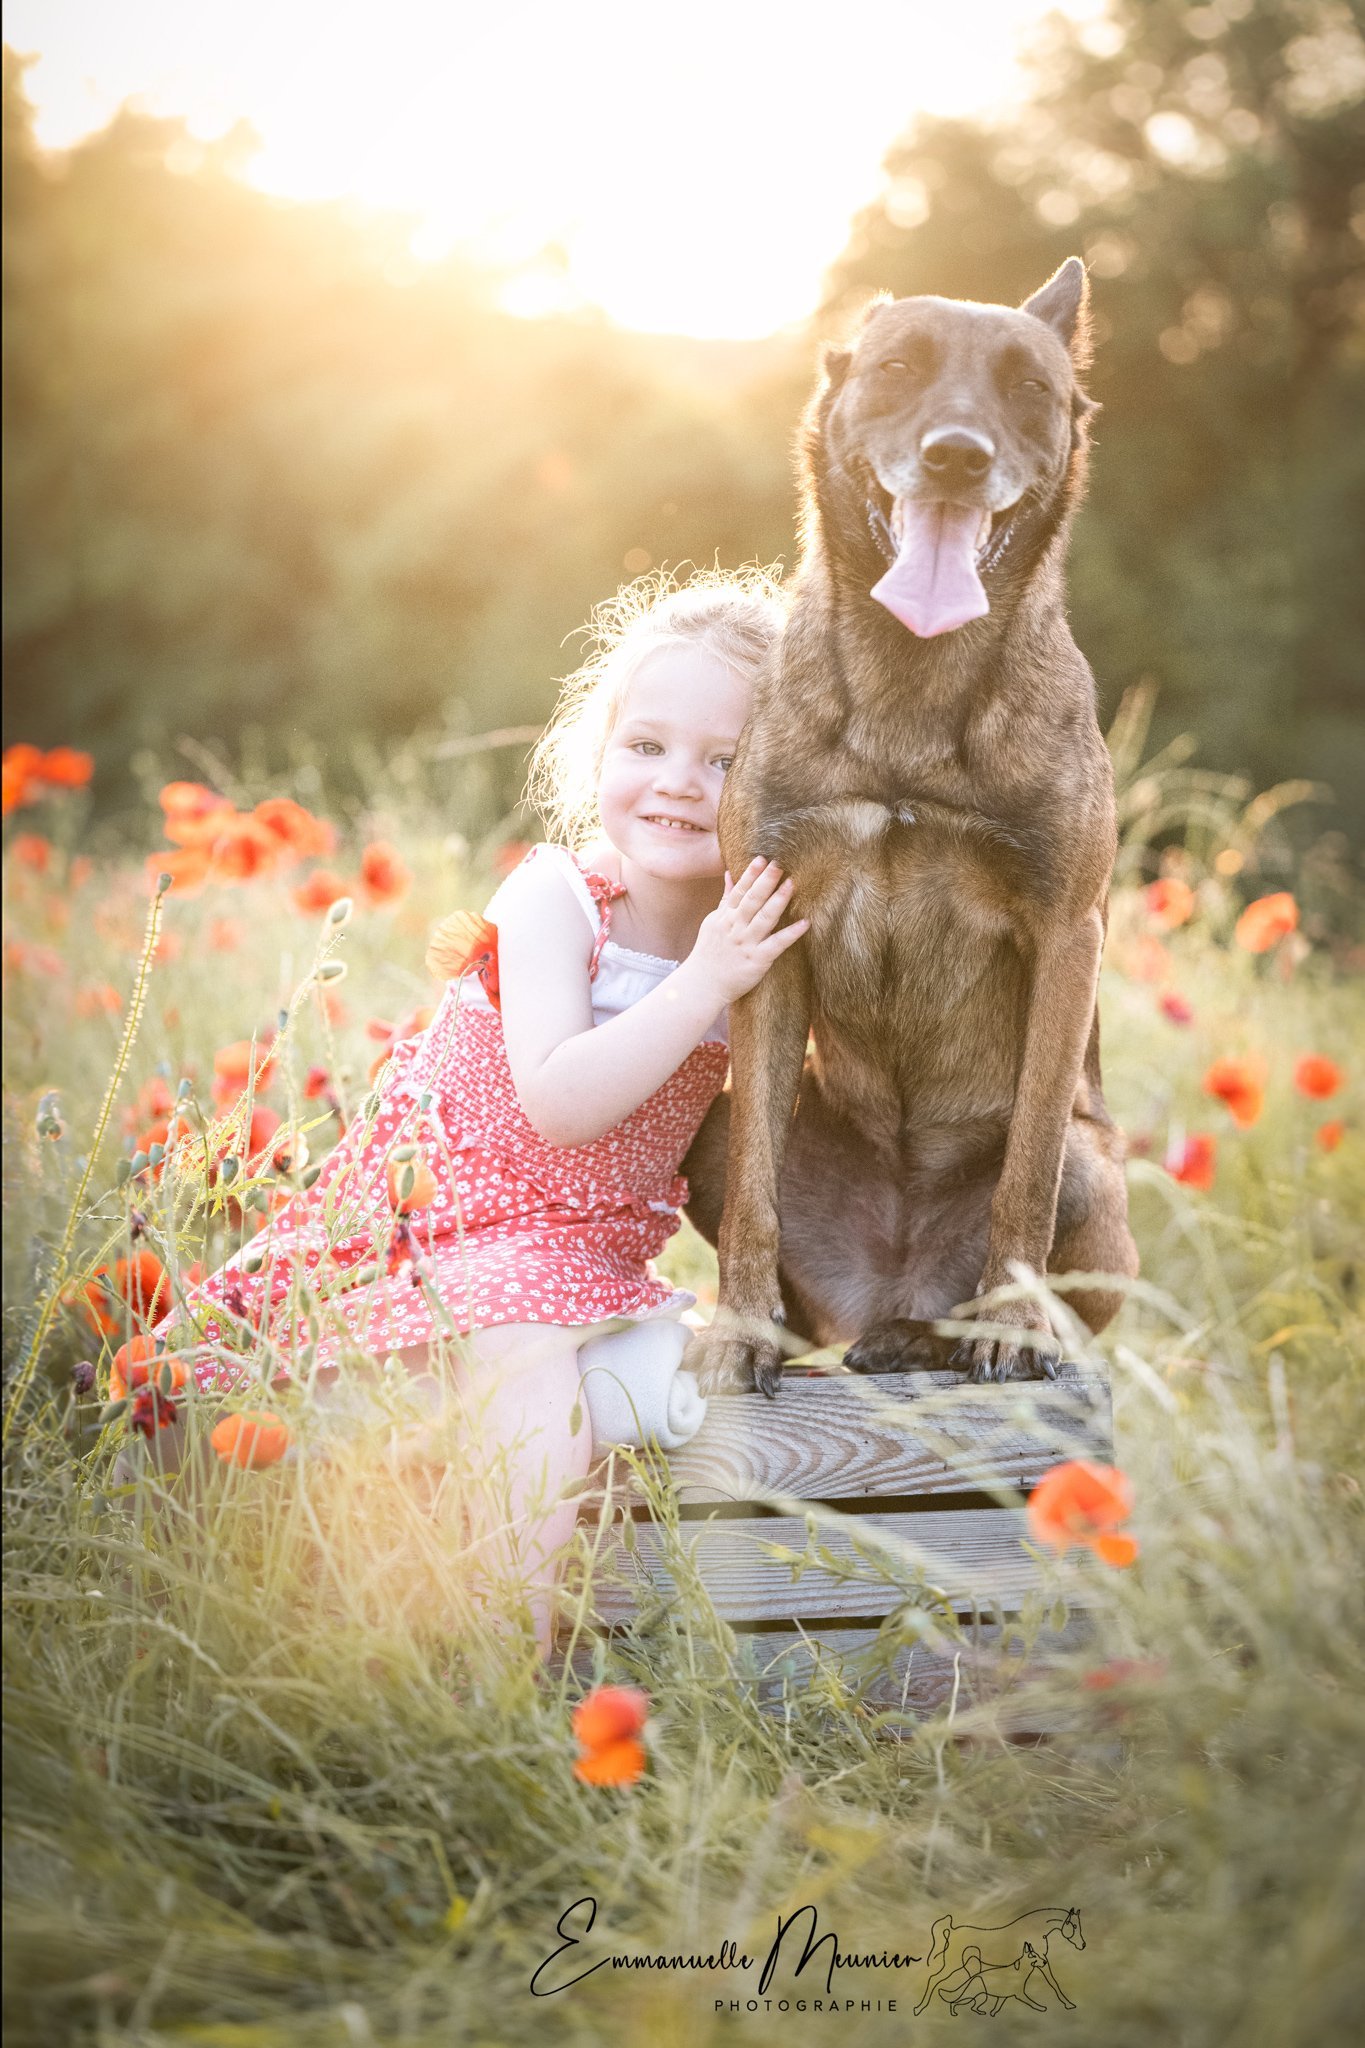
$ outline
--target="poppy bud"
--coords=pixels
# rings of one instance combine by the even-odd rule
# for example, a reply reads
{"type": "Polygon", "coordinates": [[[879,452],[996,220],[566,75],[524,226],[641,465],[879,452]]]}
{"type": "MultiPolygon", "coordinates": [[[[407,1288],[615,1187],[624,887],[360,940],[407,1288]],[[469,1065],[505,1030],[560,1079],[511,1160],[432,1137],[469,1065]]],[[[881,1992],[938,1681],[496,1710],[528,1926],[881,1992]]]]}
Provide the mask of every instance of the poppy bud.
{"type": "Polygon", "coordinates": [[[150,1162],[147,1152],[139,1151],[134,1154],[132,1159],[129,1163],[129,1171],[131,1176],[135,1177],[146,1170],[150,1162]]]}
{"type": "Polygon", "coordinates": [[[193,1094],[193,1083],[187,1078],[182,1078],[179,1084],[177,1092],[177,1101],[185,1101],[193,1094]]]}
{"type": "Polygon", "coordinates": [[[165,1146],[159,1142],[154,1142],[151,1146],[148,1153],[148,1163],[153,1166],[159,1165],[165,1157],[165,1146]]]}
{"type": "Polygon", "coordinates": [[[323,1165],[319,1163],[308,1168],[302,1176],[301,1185],[304,1190],[311,1189],[321,1175],[323,1165]]]}
{"type": "Polygon", "coordinates": [[[163,896],[169,891],[173,883],[173,876],[168,872],[163,871],[158,878],[156,893],[158,897],[163,896]]]}
{"type": "Polygon", "coordinates": [[[392,1149],[390,1157],[395,1162],[401,1164],[411,1161],[416,1157],[418,1148],[415,1143],[405,1143],[392,1149]]]}
{"type": "Polygon", "coordinates": [[[111,1424],[121,1418],[128,1407],[127,1399],[120,1399],[106,1403],[100,1412],[100,1422],[106,1425],[111,1424]]]}
{"type": "Polygon", "coordinates": [[[330,984],[339,983],[346,975],[348,971],[346,963],[338,960],[328,960],[318,970],[317,978],[321,982],[330,984]]]}
{"type": "Polygon", "coordinates": [[[333,902],[326,915],[326,925],[336,928],[343,927],[349,922],[353,913],[353,899],[349,897],[342,897],[333,902]]]}
{"type": "Polygon", "coordinates": [[[96,1380],[96,1368],[91,1361],[79,1361],[72,1367],[72,1386],[77,1395],[83,1396],[88,1394],[93,1390],[96,1380]]]}
{"type": "Polygon", "coordinates": [[[250,1275],[258,1274],[264,1265],[266,1256],[260,1252],[252,1252],[242,1260],[242,1271],[250,1275]]]}
{"type": "Polygon", "coordinates": [[[115,1171],[115,1187],[122,1187],[130,1179],[132,1170],[130,1160],[122,1159],[117,1164],[115,1171]]]}
{"type": "Polygon", "coordinates": [[[220,1163],[219,1170],[219,1176],[222,1183],[228,1185],[235,1180],[241,1169],[241,1161],[233,1154],[229,1153],[224,1156],[220,1163]]]}

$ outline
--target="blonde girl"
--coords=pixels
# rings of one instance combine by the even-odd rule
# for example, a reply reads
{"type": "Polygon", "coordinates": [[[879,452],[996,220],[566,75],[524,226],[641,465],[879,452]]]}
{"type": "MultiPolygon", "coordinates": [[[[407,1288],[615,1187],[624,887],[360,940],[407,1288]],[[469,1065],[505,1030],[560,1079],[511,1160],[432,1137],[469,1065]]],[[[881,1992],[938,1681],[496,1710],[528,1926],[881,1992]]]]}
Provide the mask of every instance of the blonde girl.
{"type": "MultiPolygon", "coordinates": [[[[511,1476],[492,1550],[526,1582],[539,1645],[549,1647],[556,1563],[573,1526],[574,1506],[560,1497],[606,1443],[655,1436],[669,1449],[694,1432],[705,1406],[690,1375],[678,1370],[688,1331],[677,1319],[695,1298],[662,1282],[651,1262],[678,1226],[687,1188],[678,1168],[727,1071],[726,1011],[806,929],[805,919],[780,926],[792,887],[770,863],[727,876],[715,834],[721,792],[749,710],[754,681],[782,629],[782,610],[773,583],[760,572],[634,584],[593,617],[590,658],[564,686],[559,706],[533,757],[529,790],[551,832],[498,888],[482,921],[459,916],[438,929],[428,961],[451,979],[428,1030],[395,1049],[372,1120],[340,1143],[315,1188],[275,1220],[269,1265],[253,1284],[383,1260],[374,1282],[334,1298],[353,1344],[438,1382],[451,1331],[467,1336],[450,1358],[457,1396],[511,1476]],[[424,1207],[394,1219],[395,1196],[421,1168],[424,1207]],[[323,1222],[324,1204],[334,1220],[343,1194],[350,1227],[339,1241],[323,1222]],[[573,1426],[585,1395],[593,1428],[573,1426]]],[[[236,1259],[203,1286],[208,1302],[239,1300],[247,1281],[236,1259]]],[[[339,1332],[317,1346],[323,1364],[335,1355],[339,1332]]]]}

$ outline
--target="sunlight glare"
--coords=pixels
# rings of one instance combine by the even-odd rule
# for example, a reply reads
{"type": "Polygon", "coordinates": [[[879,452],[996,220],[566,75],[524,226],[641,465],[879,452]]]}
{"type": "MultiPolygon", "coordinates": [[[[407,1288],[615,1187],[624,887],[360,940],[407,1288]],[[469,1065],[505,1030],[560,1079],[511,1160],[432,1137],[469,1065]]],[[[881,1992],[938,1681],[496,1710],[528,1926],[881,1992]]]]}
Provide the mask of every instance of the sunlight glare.
{"type": "MultiPolygon", "coordinates": [[[[301,201],[343,197],[410,218],[408,249],[419,264],[460,256],[504,272],[503,303],[527,316],[595,304],[626,326],[703,335],[758,336],[803,319],[818,301],[822,274],[844,243],[851,214],[884,187],[884,151],[915,114],[987,111],[1018,89],[1017,37],[1049,9],[1031,0],[846,0],[837,25],[772,7],[694,0],[684,15],[613,0],[569,10],[554,0],[508,0],[492,11],[428,0],[392,0],[382,13],[360,0],[184,5],[179,0],[12,0],[5,33],[13,48],[39,53],[26,76],[43,144],[61,148],[101,124],[130,96],[151,113],[184,116],[191,135],[207,141],[245,120],[256,134],[243,173],[261,191],[301,201]]],[[[1102,0],[1067,0],[1065,11],[1086,19],[1102,13],[1102,0]]]]}

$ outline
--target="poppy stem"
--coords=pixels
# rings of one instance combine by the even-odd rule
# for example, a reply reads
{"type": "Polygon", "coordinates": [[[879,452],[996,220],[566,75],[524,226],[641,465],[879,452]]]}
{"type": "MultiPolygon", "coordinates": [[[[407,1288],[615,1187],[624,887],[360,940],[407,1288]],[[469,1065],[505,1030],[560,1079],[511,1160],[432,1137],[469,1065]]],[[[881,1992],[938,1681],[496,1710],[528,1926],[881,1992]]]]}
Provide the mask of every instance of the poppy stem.
{"type": "Polygon", "coordinates": [[[26,1358],[15,1379],[5,1412],[0,1445],[8,1448],[12,1424],[37,1371],[39,1360],[65,1281],[76,1228],[113,1109],[115,1098],[126,1072],[145,1007],[147,988],[160,928],[164,898],[171,885],[171,877],[163,875],[149,906],[146,929],[133,992],[114,1066],[104,1096],[96,1128],[77,1190],[70,1206],[51,1281],[26,1358]]]}

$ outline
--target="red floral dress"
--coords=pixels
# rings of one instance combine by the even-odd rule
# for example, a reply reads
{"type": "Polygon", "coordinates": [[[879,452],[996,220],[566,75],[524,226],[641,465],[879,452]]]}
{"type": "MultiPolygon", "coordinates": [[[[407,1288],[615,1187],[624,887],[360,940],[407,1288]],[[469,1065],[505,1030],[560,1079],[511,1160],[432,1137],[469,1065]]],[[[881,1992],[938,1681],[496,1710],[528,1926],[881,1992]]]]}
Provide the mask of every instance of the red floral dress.
{"type": "MultiPolygon", "coordinates": [[[[520,1322],[583,1327],[614,1316],[637,1320],[678,1313],[696,1298],[659,1280],[650,1263],[677,1229],[688,1189],[678,1167],[726,1075],[729,1054],[723,1038],[704,1039],[640,1108],[589,1146],[555,1147],[539,1136],[521,1108],[507,1061],[499,1009],[468,981],[451,982],[426,1032],[397,1046],[382,1078],[378,1111],[369,1124],[357,1120],[326,1160],[320,1178],[195,1292],[191,1304],[206,1339],[227,1334],[211,1310],[221,1303],[237,1323],[266,1327],[286,1352],[312,1345],[319,1365],[333,1364],[346,1338],[371,1356],[425,1343],[440,1334],[520,1322]],[[418,1143],[438,1183],[433,1201],[397,1231],[386,1179],[392,1149],[418,1143]]],[[[610,905],[624,888],[574,861],[580,899],[598,918],[589,976],[596,982],[610,930],[610,905]]],[[[229,1387],[250,1369],[218,1355],[195,1368],[200,1387],[229,1387]]],[[[629,954],[626,970],[657,980],[676,963],[629,954]]],[[[572,860],[562,849],[536,847],[527,855],[572,860]]],[[[481,977],[496,997],[495,960],[481,977]]]]}

